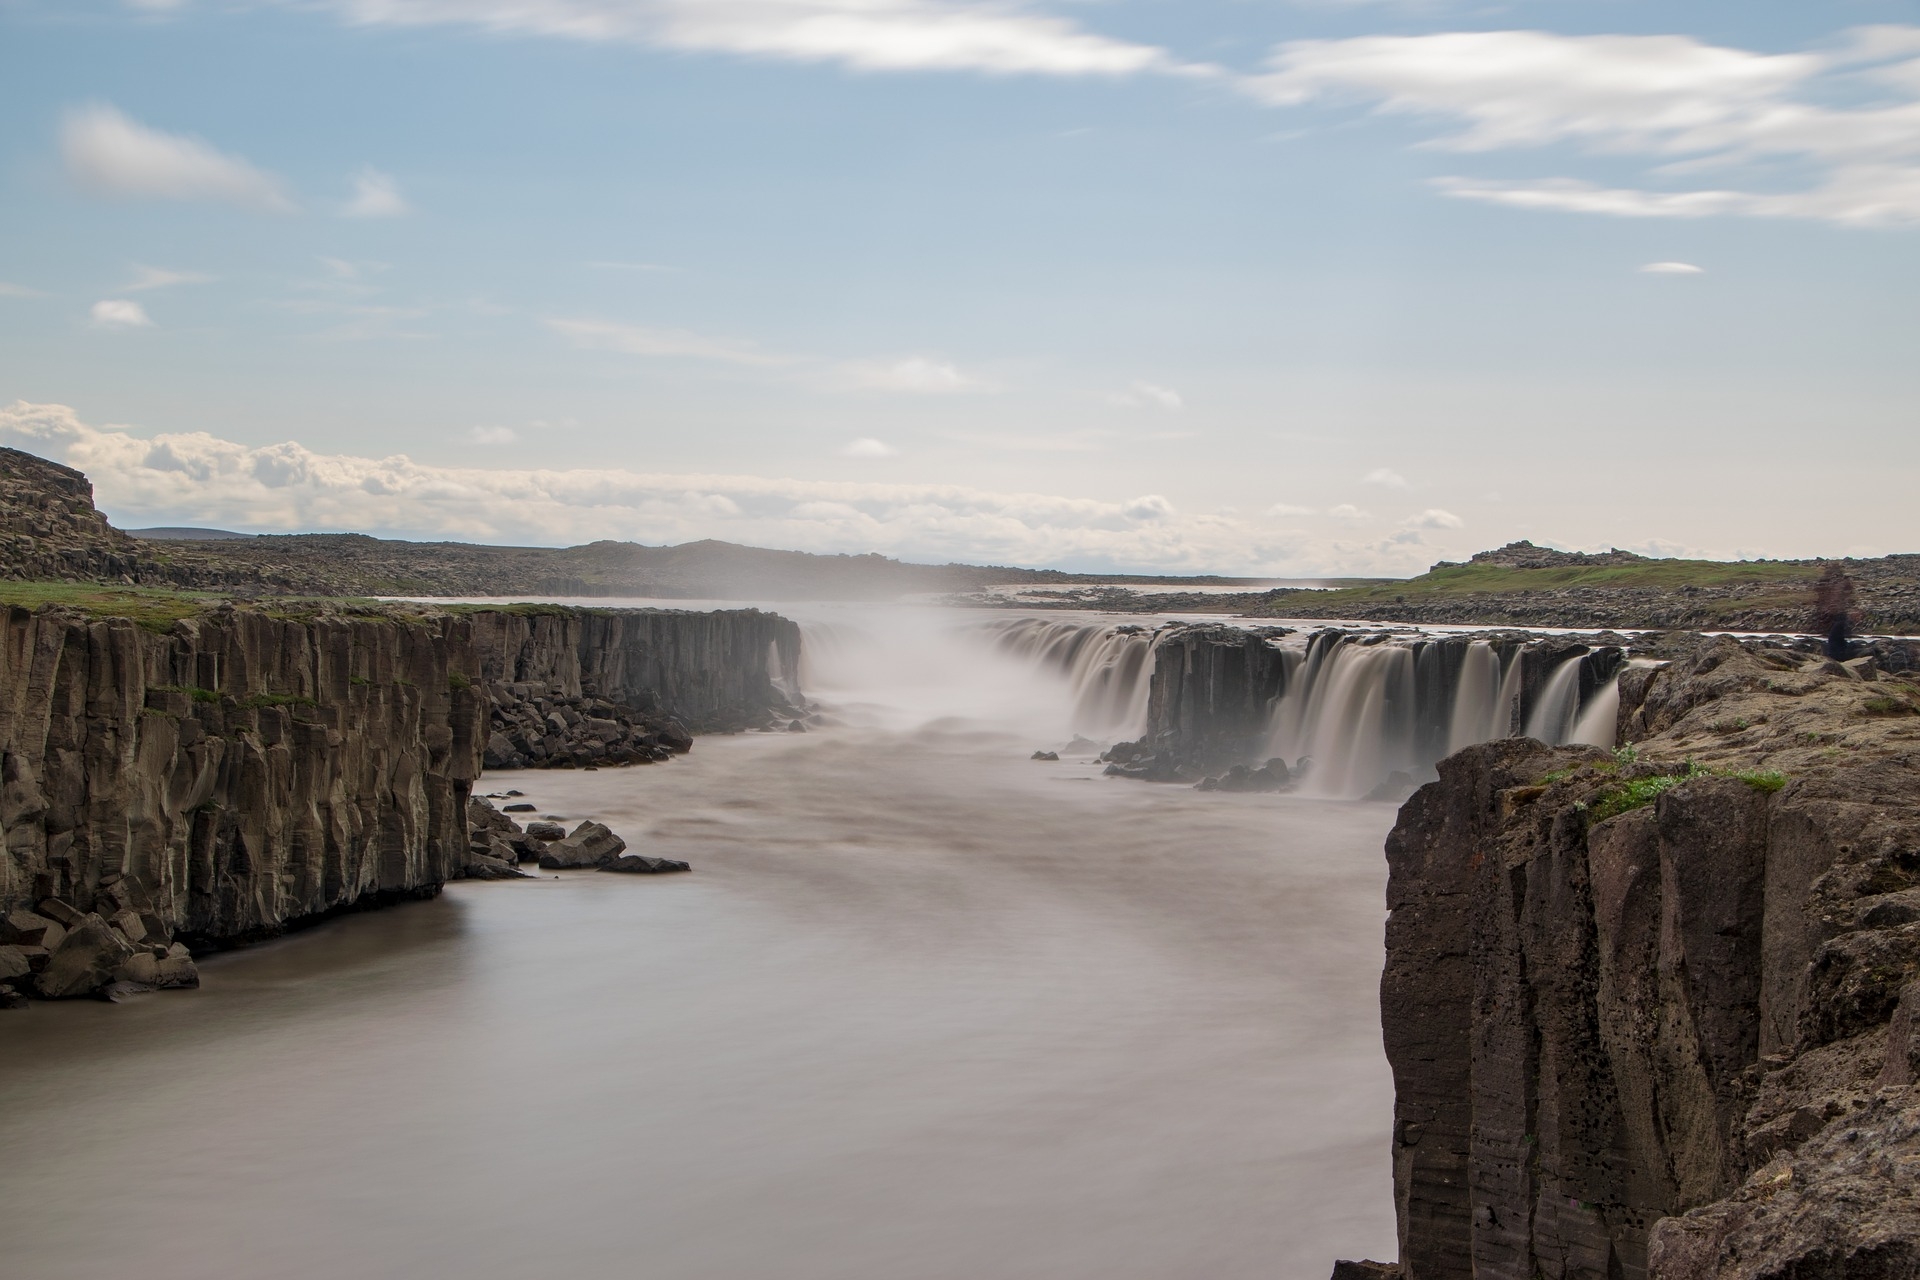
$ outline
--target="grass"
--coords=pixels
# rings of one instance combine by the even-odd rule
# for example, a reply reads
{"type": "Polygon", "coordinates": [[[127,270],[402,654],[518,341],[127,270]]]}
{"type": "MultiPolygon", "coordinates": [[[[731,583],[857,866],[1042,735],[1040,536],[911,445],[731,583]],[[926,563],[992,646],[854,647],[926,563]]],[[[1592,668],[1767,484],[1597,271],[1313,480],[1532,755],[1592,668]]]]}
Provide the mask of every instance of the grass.
{"type": "Polygon", "coordinates": [[[110,586],[93,583],[0,581],[0,605],[30,609],[53,605],[75,608],[100,617],[124,617],[151,631],[164,634],[179,620],[198,616],[226,601],[223,595],[129,586],[110,586]]]}
{"type": "Polygon", "coordinates": [[[1674,591],[1679,588],[1778,587],[1780,591],[1700,603],[1708,609],[1803,608],[1805,585],[1815,581],[1818,572],[1812,567],[1771,563],[1663,559],[1637,564],[1518,569],[1496,565],[1468,564],[1436,569],[1407,580],[1339,590],[1280,590],[1268,593],[1269,603],[1297,605],[1312,601],[1316,609],[1445,600],[1580,588],[1674,591]]]}
{"type": "Polygon", "coordinates": [[[239,705],[247,709],[258,709],[274,707],[297,706],[311,707],[319,705],[314,698],[303,695],[263,693],[250,696],[240,701],[239,705]]]}
{"type": "Polygon", "coordinates": [[[1586,806],[1589,824],[1595,824],[1653,803],[1661,795],[1686,782],[1703,777],[1725,777],[1740,781],[1765,794],[1773,794],[1784,788],[1789,779],[1778,771],[1710,769],[1690,760],[1681,772],[1634,779],[1608,788],[1586,806]]]}
{"type": "Polygon", "coordinates": [[[203,703],[218,703],[220,694],[212,690],[196,686],[187,686],[167,685],[165,686],[151,686],[148,692],[177,693],[188,695],[193,701],[203,703]]]}

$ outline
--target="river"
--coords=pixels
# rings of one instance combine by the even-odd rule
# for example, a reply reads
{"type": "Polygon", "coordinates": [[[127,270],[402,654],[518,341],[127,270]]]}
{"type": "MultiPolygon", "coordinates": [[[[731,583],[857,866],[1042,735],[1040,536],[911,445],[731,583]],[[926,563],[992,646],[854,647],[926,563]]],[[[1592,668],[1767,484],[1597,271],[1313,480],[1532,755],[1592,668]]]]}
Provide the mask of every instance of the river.
{"type": "Polygon", "coordinates": [[[814,628],[808,686],[833,719],[813,732],[702,739],[691,756],[652,768],[488,775],[484,788],[522,790],[547,814],[604,819],[640,850],[691,860],[693,875],[653,878],[584,873],[452,886],[437,900],[354,917],[202,963],[202,990],[0,1014],[0,1272],[26,1280],[628,1276],[659,1280],[1322,1280],[1335,1257],[1392,1257],[1389,1082],[1377,1025],[1387,805],[1217,793],[1102,778],[1083,750],[1053,764],[1027,756],[1066,737],[1067,695],[1058,678],[991,653],[930,612],[877,613],[814,628]]]}

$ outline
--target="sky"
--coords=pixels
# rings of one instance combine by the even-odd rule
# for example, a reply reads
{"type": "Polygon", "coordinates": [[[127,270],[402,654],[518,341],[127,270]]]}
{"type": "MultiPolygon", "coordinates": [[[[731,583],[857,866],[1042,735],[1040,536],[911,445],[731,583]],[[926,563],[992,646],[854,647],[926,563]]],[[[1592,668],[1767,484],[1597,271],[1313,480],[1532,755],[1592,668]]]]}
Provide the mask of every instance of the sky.
{"type": "Polygon", "coordinates": [[[1748,558],[1915,552],[1920,426],[1920,1],[1632,0],[1003,0],[0,0],[0,442],[84,468],[114,521],[564,545],[609,538],[668,544],[702,538],[821,551],[1099,571],[1406,575],[1519,537],[1563,547],[1748,558]]]}

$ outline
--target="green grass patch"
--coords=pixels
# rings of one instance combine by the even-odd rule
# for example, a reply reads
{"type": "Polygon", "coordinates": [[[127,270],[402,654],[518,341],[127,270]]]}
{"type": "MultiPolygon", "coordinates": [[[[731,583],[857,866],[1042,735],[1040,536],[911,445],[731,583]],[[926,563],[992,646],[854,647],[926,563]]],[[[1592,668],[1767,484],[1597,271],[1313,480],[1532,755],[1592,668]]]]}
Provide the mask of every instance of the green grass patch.
{"type": "Polygon", "coordinates": [[[263,693],[250,696],[240,701],[240,707],[254,710],[275,707],[298,706],[310,707],[318,705],[314,698],[304,695],[263,693]]]}
{"type": "Polygon", "coordinates": [[[1654,803],[1660,795],[1686,782],[1705,777],[1726,777],[1742,782],[1763,793],[1773,794],[1785,787],[1788,781],[1786,776],[1776,771],[1711,769],[1689,761],[1682,772],[1634,779],[1608,788],[1586,805],[1589,826],[1654,803]]]}
{"type": "Polygon", "coordinates": [[[0,581],[0,605],[34,609],[50,605],[64,606],[104,618],[126,618],[148,630],[165,635],[178,620],[199,616],[225,602],[225,597],[217,594],[89,583],[0,581]]]}
{"type": "Polygon", "coordinates": [[[449,689],[453,691],[461,691],[471,688],[472,682],[470,678],[460,672],[450,672],[448,676],[449,689]]]}
{"type": "Polygon", "coordinates": [[[1582,588],[1673,591],[1682,588],[1774,587],[1780,589],[1726,600],[1700,602],[1709,611],[1735,612],[1753,609],[1804,607],[1804,588],[1819,576],[1815,567],[1770,563],[1665,559],[1636,564],[1519,569],[1496,565],[1468,564],[1436,569],[1408,580],[1335,590],[1282,589],[1267,593],[1268,605],[1313,606],[1316,616],[1327,609],[1365,612],[1371,606],[1582,588]]]}

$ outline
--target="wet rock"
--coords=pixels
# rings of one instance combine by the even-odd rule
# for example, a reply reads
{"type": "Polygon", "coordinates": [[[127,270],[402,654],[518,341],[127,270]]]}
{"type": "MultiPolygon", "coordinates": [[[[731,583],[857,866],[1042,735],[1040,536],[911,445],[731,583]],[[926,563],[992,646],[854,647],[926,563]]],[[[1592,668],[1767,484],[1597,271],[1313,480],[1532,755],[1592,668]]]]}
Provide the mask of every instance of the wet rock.
{"type": "Polygon", "coordinates": [[[1398,1265],[1364,1259],[1355,1261],[1341,1260],[1335,1263],[1330,1280],[1399,1280],[1402,1274],[1398,1265]]]}
{"type": "Polygon", "coordinates": [[[625,854],[600,867],[600,871],[630,874],[660,874],[691,871],[690,864],[684,861],[631,854],[625,854]]]}
{"type": "Polygon", "coordinates": [[[0,988],[0,1011],[23,1009],[29,1007],[30,1001],[26,995],[10,989],[0,988]]]}
{"type": "Polygon", "coordinates": [[[529,823],[526,828],[526,833],[530,838],[541,841],[557,841],[566,838],[566,831],[558,822],[541,820],[529,823]]]}
{"type": "Polygon", "coordinates": [[[470,857],[467,868],[467,878],[485,880],[532,878],[517,869],[515,861],[483,854],[470,857]]]}
{"type": "Polygon", "coordinates": [[[201,982],[197,969],[186,947],[180,944],[173,944],[165,956],[159,958],[156,967],[154,985],[160,989],[197,989],[201,982]]]}
{"type": "Polygon", "coordinates": [[[113,974],[114,980],[144,985],[150,987],[157,985],[159,962],[149,951],[137,951],[117,967],[113,974]]]}
{"type": "Polygon", "coordinates": [[[807,727],[800,719],[793,719],[787,726],[787,731],[793,733],[802,733],[807,732],[807,727]]]}
{"type": "Polygon", "coordinates": [[[610,862],[625,850],[627,843],[603,824],[589,820],[582,823],[565,839],[545,844],[538,858],[540,867],[548,870],[598,867],[610,862]]]}
{"type": "Polygon", "coordinates": [[[1050,761],[1057,762],[1060,758],[1057,752],[1042,750],[1037,750],[1030,755],[1030,760],[1037,761],[1050,761]]]}
{"type": "Polygon", "coordinates": [[[47,967],[35,978],[35,989],[43,996],[54,999],[86,995],[112,981],[115,970],[133,954],[133,948],[112,929],[108,922],[97,915],[78,917],[75,925],[51,955],[47,967]]]}
{"type": "Polygon", "coordinates": [[[1268,792],[1280,790],[1290,783],[1291,774],[1284,761],[1274,757],[1259,769],[1252,769],[1245,765],[1234,765],[1219,777],[1208,777],[1196,786],[1196,790],[1231,792],[1268,792]]]}
{"type": "Polygon", "coordinates": [[[506,813],[535,812],[537,808],[534,804],[522,802],[505,805],[502,811],[506,813]]]}
{"type": "Polygon", "coordinates": [[[116,980],[99,989],[94,993],[98,999],[111,1003],[119,1003],[131,996],[152,993],[157,989],[149,984],[120,980],[116,980]]]}

